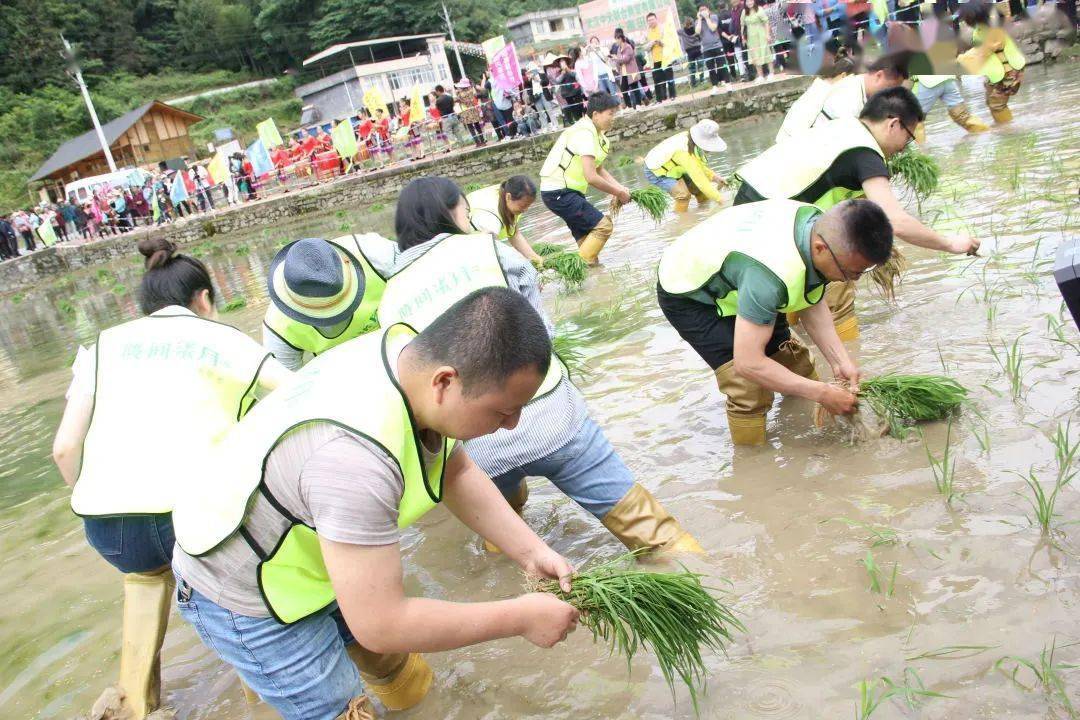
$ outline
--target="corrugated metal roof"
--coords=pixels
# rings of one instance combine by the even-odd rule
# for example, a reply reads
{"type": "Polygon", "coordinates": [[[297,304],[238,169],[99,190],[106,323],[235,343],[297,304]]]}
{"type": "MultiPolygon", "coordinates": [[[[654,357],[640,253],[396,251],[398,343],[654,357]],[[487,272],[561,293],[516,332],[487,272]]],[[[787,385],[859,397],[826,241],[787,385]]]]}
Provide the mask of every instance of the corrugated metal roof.
{"type": "Polygon", "coordinates": [[[304,66],[320,61],[344,51],[354,48],[411,40],[444,37],[444,33],[431,33],[416,35],[406,35],[336,44],[304,60],[302,64],[304,66]]]}
{"type": "MultiPolygon", "coordinates": [[[[100,152],[101,148],[95,131],[92,130],[62,144],[53,154],[35,173],[30,179],[31,181],[40,180],[67,166],[100,152]]],[[[165,104],[155,100],[138,107],[103,125],[102,130],[109,147],[149,111],[153,106],[158,105],[171,111],[202,120],[201,116],[165,104]]]]}

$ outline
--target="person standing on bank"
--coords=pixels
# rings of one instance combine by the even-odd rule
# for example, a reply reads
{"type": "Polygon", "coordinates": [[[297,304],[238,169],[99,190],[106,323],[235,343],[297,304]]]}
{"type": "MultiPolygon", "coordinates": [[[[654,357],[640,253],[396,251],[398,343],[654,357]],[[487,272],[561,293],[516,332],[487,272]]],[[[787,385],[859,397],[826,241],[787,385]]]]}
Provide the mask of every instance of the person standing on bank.
{"type": "Polygon", "coordinates": [[[87,542],[125,576],[119,684],[127,717],[142,719],[160,705],[160,652],[167,626],[173,586],[170,570],[174,541],[171,513],[178,489],[192,478],[191,458],[203,456],[255,401],[290,375],[263,348],[239,330],[215,321],[214,290],[207,268],[197,259],[175,253],[176,246],[160,238],[143,238],[138,245],[147,262],[139,291],[139,306],[146,316],[102,331],[92,352],[79,351],[66,407],[53,444],[53,457],[65,482],[73,487],[71,507],[84,521],[87,542]]]}
{"type": "Polygon", "coordinates": [[[598,256],[613,232],[612,216],[601,213],[584,195],[589,186],[611,196],[614,208],[630,202],[629,190],[610,175],[603,165],[610,152],[610,143],[604,133],[611,128],[619,108],[619,100],[610,94],[598,92],[588,99],[586,115],[564,131],[553,145],[541,169],[541,196],[545,206],[565,222],[578,245],[581,257],[591,265],[598,265],[598,256]]]}
{"type": "Polygon", "coordinates": [[[756,82],[763,82],[767,76],[771,60],[772,32],[766,13],[757,5],[756,0],[746,0],[746,5],[742,20],[742,36],[743,42],[747,49],[751,76],[756,75],[756,82]]]}
{"type": "MultiPolygon", "coordinates": [[[[561,362],[554,355],[543,384],[523,411],[519,425],[467,441],[464,448],[475,463],[490,476],[516,512],[520,515],[528,497],[527,476],[545,477],[597,519],[630,550],[702,551],[697,543],[643,485],[638,484],[600,428],[590,417],[583,395],[571,381],[561,362]]],[[[381,325],[403,322],[422,330],[460,297],[488,284],[508,287],[526,298],[543,319],[548,337],[554,334],[554,325],[544,315],[537,272],[529,262],[485,233],[470,234],[469,207],[457,185],[445,177],[415,179],[399,196],[395,225],[400,254],[378,310],[381,325]]]]}
{"type": "Polygon", "coordinates": [[[704,153],[718,153],[726,151],[727,145],[719,135],[719,126],[714,120],[705,119],[697,122],[689,131],[684,131],[666,139],[652,148],[645,157],[643,173],[647,181],[668,193],[674,198],[674,212],[684,212],[688,209],[691,196],[696,198],[699,205],[711,200],[720,203],[723,199],[719,190],[726,184],[708,165],[704,153]]]}
{"type": "Polygon", "coordinates": [[[533,250],[531,246],[521,233],[519,226],[520,216],[536,201],[537,189],[532,179],[524,175],[513,175],[499,184],[485,187],[468,194],[466,200],[469,213],[471,230],[490,233],[500,240],[509,242],[511,246],[538,268],[543,267],[543,258],[533,250]]]}
{"type": "Polygon", "coordinates": [[[676,95],[673,69],[664,65],[664,55],[663,30],[658,21],[657,15],[653,12],[649,12],[646,17],[647,31],[647,40],[642,49],[649,53],[649,60],[652,68],[653,84],[656,89],[657,104],[662,103],[669,99],[675,99],[676,95]]]}
{"type": "Polygon", "coordinates": [[[729,429],[735,445],[759,445],[765,443],[767,415],[776,392],[803,397],[820,403],[833,414],[849,415],[856,410],[860,371],[838,337],[828,307],[822,303],[826,282],[853,281],[890,257],[893,230],[881,209],[867,200],[848,200],[823,212],[812,205],[785,200],[770,200],[724,209],[669,244],[659,264],[657,292],[659,305],[666,318],[714,372],[719,390],[726,396],[729,429]],[[819,381],[809,350],[791,335],[784,314],[802,310],[805,330],[828,362],[836,380],[846,382],[847,388],[819,381]]]}
{"type": "Polygon", "coordinates": [[[480,536],[496,544],[529,575],[554,579],[569,593],[573,567],[526,526],[457,443],[514,426],[548,371],[552,349],[543,322],[524,297],[503,288],[485,288],[462,299],[420,333],[402,323],[355,339],[312,361],[235,426],[177,503],[175,512],[177,607],[208,647],[236,668],[243,681],[286,720],[374,719],[370,693],[393,711],[419,704],[432,685],[433,673],[420,653],[445,651],[501,638],[522,637],[541,647],[553,647],[577,626],[578,611],[550,594],[536,593],[486,602],[454,602],[406,595],[400,545],[401,532],[440,504],[480,536]]]}
{"type": "MultiPolygon", "coordinates": [[[[897,237],[916,246],[956,254],[976,254],[980,241],[965,234],[954,237],[943,236],[925,225],[906,211],[897,199],[890,183],[887,160],[907,147],[925,117],[917,100],[907,88],[898,87],[882,91],[871,97],[858,119],[842,117],[816,126],[788,140],[778,143],[738,169],[735,174],[742,182],[734,201],[735,206],[767,199],[787,199],[812,203],[824,211],[845,199],[867,197],[885,212],[897,237]]],[[[832,309],[838,333],[843,340],[853,340],[860,334],[854,309],[855,289],[853,284],[831,283],[826,293],[826,304],[832,309]]]]}
{"type": "Polygon", "coordinates": [[[392,242],[374,233],[350,235],[332,239],[306,238],[288,244],[279,251],[271,263],[267,274],[269,302],[263,324],[263,345],[288,369],[297,370],[310,358],[378,327],[376,312],[397,249],[392,242]]]}

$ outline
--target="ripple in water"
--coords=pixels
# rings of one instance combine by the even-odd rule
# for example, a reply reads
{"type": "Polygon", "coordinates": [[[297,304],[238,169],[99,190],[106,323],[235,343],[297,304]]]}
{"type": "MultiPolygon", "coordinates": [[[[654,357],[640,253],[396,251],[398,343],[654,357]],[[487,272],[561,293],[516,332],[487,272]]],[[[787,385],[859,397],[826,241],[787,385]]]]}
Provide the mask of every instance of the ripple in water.
{"type": "Polygon", "coordinates": [[[753,717],[768,718],[776,720],[785,720],[802,716],[803,706],[796,696],[795,685],[774,677],[751,682],[746,689],[747,697],[744,708],[751,713],[753,717]]]}

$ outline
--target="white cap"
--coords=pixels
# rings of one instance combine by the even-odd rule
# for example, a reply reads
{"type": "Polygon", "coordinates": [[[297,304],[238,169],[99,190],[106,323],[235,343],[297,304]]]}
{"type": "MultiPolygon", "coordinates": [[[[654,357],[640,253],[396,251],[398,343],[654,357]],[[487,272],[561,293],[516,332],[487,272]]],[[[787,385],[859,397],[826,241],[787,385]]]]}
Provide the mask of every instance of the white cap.
{"type": "Polygon", "coordinates": [[[705,152],[714,153],[724,152],[727,148],[726,142],[719,136],[719,124],[710,119],[703,119],[692,126],[689,132],[691,138],[696,146],[705,152]]]}

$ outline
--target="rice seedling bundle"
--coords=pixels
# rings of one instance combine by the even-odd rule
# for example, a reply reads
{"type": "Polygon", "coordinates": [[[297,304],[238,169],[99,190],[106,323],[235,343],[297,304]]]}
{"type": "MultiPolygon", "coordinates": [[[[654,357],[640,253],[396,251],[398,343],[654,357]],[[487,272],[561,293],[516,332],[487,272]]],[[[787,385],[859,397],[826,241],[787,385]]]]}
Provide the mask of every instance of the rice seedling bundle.
{"type": "Polygon", "coordinates": [[[544,269],[552,271],[558,275],[568,287],[576,287],[582,284],[587,276],[589,265],[576,251],[561,251],[556,254],[543,255],[544,261],[544,269]]]}
{"type": "Polygon", "coordinates": [[[564,247],[553,243],[539,242],[532,245],[532,249],[539,255],[545,258],[549,256],[561,253],[564,251],[564,247]]]}
{"type": "Polygon", "coordinates": [[[931,156],[913,149],[908,149],[892,157],[888,162],[890,173],[900,179],[902,183],[912,190],[919,204],[937,189],[940,177],[940,167],[936,160],[931,156]]]}
{"type": "Polygon", "coordinates": [[[967,400],[967,389],[951,378],[938,375],[888,374],[860,381],[859,395],[874,411],[879,417],[887,421],[894,434],[900,434],[904,425],[914,422],[944,419],[967,400]]]}
{"type": "Polygon", "coordinates": [[[578,573],[573,577],[571,593],[562,592],[557,581],[543,580],[533,582],[535,590],[552,593],[580,610],[582,623],[592,631],[594,638],[605,640],[611,652],[626,656],[628,667],[639,649],[650,650],[656,657],[662,673],[674,696],[675,679],[680,679],[688,688],[696,711],[699,686],[703,685],[707,670],[702,657],[702,648],[722,652],[735,631],[746,632],[745,628],[729,607],[715,599],[701,583],[701,575],[684,569],[680,572],[652,572],[636,569],[630,564],[634,555],[627,555],[578,573]]]}
{"type": "Polygon", "coordinates": [[[631,201],[635,203],[659,225],[672,200],[669,194],[652,185],[645,188],[630,191],[631,201]]]}
{"type": "Polygon", "coordinates": [[[557,327],[555,336],[552,340],[553,352],[558,356],[565,366],[571,378],[580,378],[588,372],[588,367],[583,349],[586,334],[581,330],[569,330],[564,327],[557,327]]]}
{"type": "Polygon", "coordinates": [[[869,274],[870,279],[878,288],[886,300],[891,301],[895,300],[895,289],[907,267],[906,259],[899,250],[894,243],[889,259],[884,263],[873,269],[869,274]]]}

